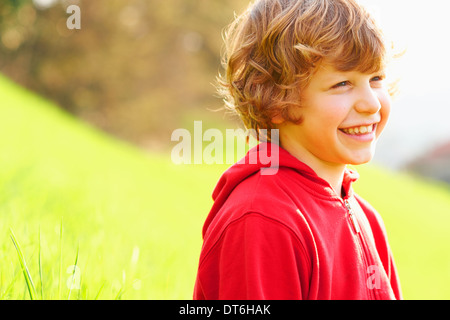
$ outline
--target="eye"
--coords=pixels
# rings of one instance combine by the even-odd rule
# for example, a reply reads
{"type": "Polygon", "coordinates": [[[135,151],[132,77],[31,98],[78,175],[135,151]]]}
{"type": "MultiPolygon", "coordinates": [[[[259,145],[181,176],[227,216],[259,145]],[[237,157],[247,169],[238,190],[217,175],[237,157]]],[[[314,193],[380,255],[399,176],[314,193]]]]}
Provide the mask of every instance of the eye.
{"type": "Polygon", "coordinates": [[[332,89],[343,87],[344,87],[350,84],[349,81],[343,81],[339,83],[338,83],[333,86],[332,85],[332,89]]]}
{"type": "Polygon", "coordinates": [[[371,86],[375,88],[379,88],[384,87],[384,82],[385,76],[383,75],[378,75],[380,76],[376,76],[372,78],[371,77],[370,83],[371,81],[371,86]]]}
{"type": "Polygon", "coordinates": [[[373,77],[370,81],[376,81],[374,82],[379,81],[380,81],[384,80],[385,76],[384,75],[381,75],[373,77]]]}

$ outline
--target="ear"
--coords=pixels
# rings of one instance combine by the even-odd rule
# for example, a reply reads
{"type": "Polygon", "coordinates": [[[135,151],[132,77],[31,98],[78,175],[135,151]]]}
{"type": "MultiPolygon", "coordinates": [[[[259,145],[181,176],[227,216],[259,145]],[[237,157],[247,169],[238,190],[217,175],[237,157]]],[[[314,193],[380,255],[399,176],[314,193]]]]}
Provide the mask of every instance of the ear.
{"type": "Polygon", "coordinates": [[[279,113],[277,114],[271,118],[271,122],[274,124],[278,124],[276,125],[282,124],[285,120],[281,113],[279,113]]]}

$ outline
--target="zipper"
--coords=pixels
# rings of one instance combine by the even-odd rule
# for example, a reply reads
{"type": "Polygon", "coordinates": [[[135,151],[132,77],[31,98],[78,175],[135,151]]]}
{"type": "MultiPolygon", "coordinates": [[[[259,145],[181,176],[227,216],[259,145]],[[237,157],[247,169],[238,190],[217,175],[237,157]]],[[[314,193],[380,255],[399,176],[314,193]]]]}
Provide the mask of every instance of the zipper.
{"type": "Polygon", "coordinates": [[[344,199],[344,203],[346,208],[351,222],[354,230],[358,235],[360,232],[360,228],[353,211],[348,200],[349,199],[344,199]]]}
{"type": "MultiPolygon", "coordinates": [[[[363,234],[362,233],[358,222],[355,214],[352,208],[348,199],[344,199],[344,204],[347,210],[351,223],[359,241],[360,248],[362,252],[365,264],[366,270],[370,264],[369,265],[368,249],[363,238],[363,234]]],[[[368,294],[371,299],[375,299],[375,291],[367,289],[368,294]]]]}

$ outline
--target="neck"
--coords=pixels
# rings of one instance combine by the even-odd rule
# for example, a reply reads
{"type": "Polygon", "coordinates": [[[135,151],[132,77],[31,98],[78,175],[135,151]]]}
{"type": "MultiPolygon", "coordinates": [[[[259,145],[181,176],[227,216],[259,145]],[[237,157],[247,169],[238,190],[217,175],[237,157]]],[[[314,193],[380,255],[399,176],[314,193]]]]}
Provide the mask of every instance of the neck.
{"type": "Polygon", "coordinates": [[[342,189],[342,184],[344,176],[345,169],[345,165],[342,167],[338,168],[316,167],[317,168],[311,167],[314,171],[315,171],[317,175],[329,183],[338,196],[343,198],[345,195],[342,189]]]}
{"type": "Polygon", "coordinates": [[[328,182],[333,189],[339,197],[343,197],[342,184],[346,167],[346,164],[339,164],[327,162],[322,160],[318,159],[314,156],[297,147],[290,148],[290,145],[282,145],[282,147],[299,160],[307,165],[321,178],[328,182]]]}

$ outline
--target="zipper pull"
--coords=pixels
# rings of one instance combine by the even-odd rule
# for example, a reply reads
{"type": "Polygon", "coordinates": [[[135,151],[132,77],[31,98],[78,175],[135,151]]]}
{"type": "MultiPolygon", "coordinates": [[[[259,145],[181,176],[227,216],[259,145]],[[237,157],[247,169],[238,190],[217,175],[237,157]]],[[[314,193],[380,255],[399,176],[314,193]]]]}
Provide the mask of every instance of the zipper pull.
{"type": "Polygon", "coordinates": [[[346,200],[345,198],[344,203],[347,209],[349,216],[350,219],[352,223],[354,229],[356,233],[358,233],[360,232],[360,228],[355,215],[352,209],[348,200],[347,198],[346,200]]]}

